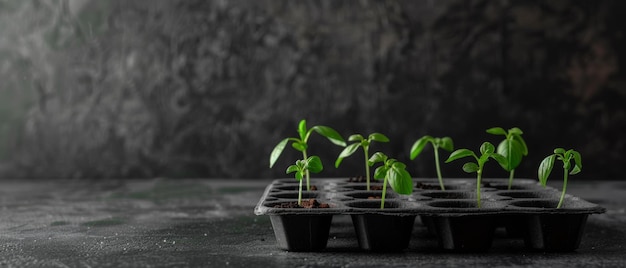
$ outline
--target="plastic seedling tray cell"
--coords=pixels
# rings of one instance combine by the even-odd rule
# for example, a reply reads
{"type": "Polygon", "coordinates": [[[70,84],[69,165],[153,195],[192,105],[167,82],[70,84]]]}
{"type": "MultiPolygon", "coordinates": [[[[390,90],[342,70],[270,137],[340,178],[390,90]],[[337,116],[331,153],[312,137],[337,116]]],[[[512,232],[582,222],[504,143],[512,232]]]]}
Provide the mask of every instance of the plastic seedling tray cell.
{"type": "MultiPolygon", "coordinates": [[[[325,250],[333,215],[350,215],[355,229],[355,238],[363,251],[407,251],[416,217],[420,218],[420,222],[428,227],[431,234],[438,238],[440,250],[457,252],[470,251],[488,251],[492,245],[494,228],[505,226],[510,237],[523,238],[527,248],[539,251],[573,251],[579,247],[587,218],[590,214],[605,213],[604,208],[567,194],[563,207],[555,209],[561,192],[553,188],[544,188],[535,180],[517,178],[509,191],[507,179],[483,179],[481,208],[476,207],[475,179],[446,179],[446,192],[434,187],[417,187],[421,185],[439,185],[436,179],[414,179],[414,193],[408,196],[400,195],[391,192],[387,192],[385,209],[380,209],[380,190],[365,190],[365,183],[330,178],[311,181],[317,186],[317,191],[303,191],[303,200],[314,198],[320,202],[329,204],[329,208],[284,208],[275,206],[283,203],[297,201],[298,192],[292,179],[278,179],[269,184],[255,209],[255,214],[270,216],[279,248],[291,251],[316,251],[325,250]]],[[[373,182],[371,186],[381,185],[373,182]]]]}
{"type": "Polygon", "coordinates": [[[269,217],[275,232],[275,237],[280,248],[290,251],[317,251],[325,249],[327,244],[330,227],[332,219],[332,215],[277,215],[269,217]]]}
{"type": "MultiPolygon", "coordinates": [[[[380,210],[380,201],[375,201],[366,200],[348,203],[349,207],[359,208],[363,209],[365,213],[353,214],[351,215],[356,234],[360,248],[365,250],[382,252],[383,251],[400,251],[406,249],[409,244],[415,219],[415,215],[405,215],[405,213],[389,214],[375,214],[367,213],[368,210],[380,210]]],[[[392,212],[401,206],[395,201],[385,201],[385,211],[392,212]]]]}
{"type": "Polygon", "coordinates": [[[527,247],[534,250],[550,252],[566,252],[576,250],[580,244],[587,218],[595,208],[595,205],[571,196],[566,196],[565,202],[561,208],[555,209],[559,199],[540,199],[524,200],[511,202],[511,207],[517,207],[524,211],[523,222],[525,225],[524,242],[527,247]]]}

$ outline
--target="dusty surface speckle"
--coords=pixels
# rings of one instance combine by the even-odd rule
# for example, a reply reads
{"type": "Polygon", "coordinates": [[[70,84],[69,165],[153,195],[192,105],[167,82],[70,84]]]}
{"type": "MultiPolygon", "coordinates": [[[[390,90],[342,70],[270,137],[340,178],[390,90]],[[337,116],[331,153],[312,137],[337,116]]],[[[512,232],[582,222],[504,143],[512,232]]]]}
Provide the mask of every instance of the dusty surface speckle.
{"type": "Polygon", "coordinates": [[[308,253],[285,252],[277,248],[269,217],[253,215],[253,210],[269,180],[224,180],[190,179],[178,180],[161,178],[146,180],[53,183],[46,181],[0,181],[1,207],[0,212],[0,266],[57,267],[146,267],[198,267],[294,267],[298,266],[319,267],[353,267],[408,266],[433,267],[448,266],[577,267],[624,266],[626,262],[626,214],[623,205],[626,200],[626,184],[616,182],[570,183],[569,193],[597,202],[608,209],[606,214],[590,216],[579,251],[571,253],[540,253],[526,250],[522,241],[505,238],[499,232],[491,251],[480,254],[455,254],[438,251],[436,240],[427,237],[425,228],[416,222],[410,246],[404,253],[390,254],[371,254],[359,251],[350,217],[335,216],[326,252],[308,253]]]}

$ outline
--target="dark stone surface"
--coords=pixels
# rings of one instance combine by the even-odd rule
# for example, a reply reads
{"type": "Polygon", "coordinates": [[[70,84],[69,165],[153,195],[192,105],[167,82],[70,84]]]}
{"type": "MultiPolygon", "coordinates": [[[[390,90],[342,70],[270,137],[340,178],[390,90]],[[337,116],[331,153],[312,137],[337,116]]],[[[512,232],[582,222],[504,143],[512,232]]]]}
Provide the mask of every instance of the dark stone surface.
{"type": "MultiPolygon", "coordinates": [[[[624,32],[626,2],[619,0],[587,1],[508,1],[504,0],[390,1],[302,1],[110,0],[73,0],[69,1],[0,1],[0,78],[0,177],[27,178],[106,178],[169,177],[266,178],[282,176],[287,165],[293,163],[299,155],[291,151],[280,159],[276,169],[267,169],[267,158],[274,145],[283,137],[294,136],[297,123],[301,118],[338,129],[343,134],[381,132],[390,136],[392,143],[372,148],[406,161],[411,144],[422,135],[451,136],[458,146],[477,150],[483,140],[498,141],[483,131],[491,126],[522,127],[531,152],[516,174],[534,178],[539,161],[558,146],[581,150],[586,165],[579,179],[621,179],[626,139],[625,39],[624,32]]],[[[314,136],[310,149],[329,166],[341,150],[314,136]]],[[[430,149],[408,167],[415,177],[435,176],[430,149]]],[[[340,169],[327,168],[322,176],[357,176],[362,162],[348,158],[340,169]]],[[[465,176],[458,164],[444,170],[446,177],[465,176]]],[[[491,176],[505,176],[495,165],[491,176]]]]}
{"type": "Polygon", "coordinates": [[[359,248],[350,218],[346,216],[334,217],[326,252],[310,253],[287,252],[278,248],[268,216],[254,216],[253,210],[269,180],[256,180],[164,179],[146,180],[64,181],[0,181],[0,266],[15,267],[301,267],[416,267],[462,267],[473,266],[496,267],[623,267],[626,263],[626,213],[624,207],[626,200],[626,183],[606,181],[583,182],[572,181],[567,192],[606,207],[608,213],[590,216],[579,249],[571,253],[543,253],[526,250],[523,241],[503,237],[503,230],[497,230],[493,247],[487,253],[473,254],[456,254],[438,251],[436,239],[428,236],[426,228],[416,221],[409,247],[405,252],[387,254],[362,252],[359,248]]]}

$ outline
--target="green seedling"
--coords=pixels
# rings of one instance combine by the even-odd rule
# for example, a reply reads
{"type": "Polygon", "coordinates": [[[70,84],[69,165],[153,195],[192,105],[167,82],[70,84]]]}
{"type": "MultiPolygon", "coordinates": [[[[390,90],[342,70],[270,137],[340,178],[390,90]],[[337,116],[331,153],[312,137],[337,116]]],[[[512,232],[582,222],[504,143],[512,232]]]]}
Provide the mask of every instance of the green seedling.
{"type": "Polygon", "coordinates": [[[463,170],[467,173],[477,173],[476,191],[477,199],[477,207],[480,208],[481,206],[481,179],[482,177],[484,164],[489,161],[489,158],[494,158],[500,165],[506,163],[506,158],[503,156],[495,152],[495,146],[488,142],[485,142],[481,145],[480,150],[481,155],[479,158],[473,151],[466,149],[459,149],[451,153],[449,157],[444,163],[448,163],[453,161],[459,159],[471,156],[477,161],[475,162],[468,162],[463,165],[463,170]]]}
{"type": "Polygon", "coordinates": [[[510,190],[512,186],[515,170],[519,165],[521,163],[522,157],[528,155],[528,149],[525,142],[521,136],[524,133],[519,128],[515,127],[508,130],[508,132],[499,127],[495,127],[486,130],[487,133],[495,135],[504,135],[505,139],[499,143],[496,152],[506,158],[507,160],[505,164],[500,166],[505,170],[509,172],[509,180],[508,189],[510,190]]]}
{"type": "Polygon", "coordinates": [[[295,164],[288,167],[285,174],[287,174],[295,172],[294,176],[299,182],[298,205],[301,205],[302,195],[302,180],[305,174],[310,173],[308,172],[318,173],[323,170],[323,166],[321,161],[318,156],[312,156],[302,160],[297,160],[295,164]]]}
{"type": "Polygon", "coordinates": [[[376,163],[381,162],[384,164],[375,169],[374,175],[374,179],[379,180],[383,180],[383,186],[381,198],[381,209],[384,209],[384,205],[387,183],[388,183],[395,192],[399,194],[408,195],[412,193],[413,189],[413,183],[411,175],[406,170],[406,165],[394,159],[390,159],[384,154],[380,152],[376,152],[368,161],[368,165],[372,166],[376,163]]]}
{"type": "Polygon", "coordinates": [[[568,175],[574,175],[578,173],[582,170],[582,162],[580,153],[572,149],[566,151],[562,148],[556,148],[553,154],[548,156],[541,161],[538,171],[538,178],[541,184],[545,187],[549,176],[553,168],[556,159],[561,160],[563,163],[564,174],[563,181],[563,186],[561,196],[557,208],[561,208],[565,196],[567,185],[568,175]],[[574,161],[574,165],[572,168],[571,162],[572,158],[574,161]]]}
{"type": "Polygon", "coordinates": [[[359,147],[363,148],[365,159],[366,188],[369,192],[370,188],[370,166],[368,163],[369,157],[369,147],[372,141],[383,142],[389,142],[389,138],[384,135],[379,133],[371,133],[366,140],[361,134],[355,134],[351,135],[348,139],[350,141],[355,141],[355,143],[350,144],[342,151],[338,157],[335,162],[335,167],[338,168],[341,163],[343,159],[353,154],[359,147]]]}
{"type": "MultiPolygon", "coordinates": [[[[331,128],[326,126],[314,126],[309,129],[306,126],[306,120],[302,119],[299,123],[298,130],[299,136],[298,138],[292,137],[284,139],[277,144],[270,155],[270,168],[273,166],[283,151],[287,143],[290,141],[292,142],[292,147],[298,151],[302,152],[303,159],[308,159],[307,153],[308,141],[313,131],[325,137],[334,144],[344,147],[347,145],[344,140],[338,132],[331,128]]],[[[307,190],[310,190],[310,174],[307,169],[305,173],[307,190]]]]}
{"type": "Polygon", "coordinates": [[[445,186],[444,186],[440,167],[438,149],[441,148],[447,151],[452,152],[454,147],[452,139],[450,137],[436,138],[426,135],[416,141],[413,145],[410,151],[410,159],[413,160],[420,154],[426,145],[429,141],[432,145],[434,150],[435,164],[438,178],[441,190],[445,190],[445,186]]]}

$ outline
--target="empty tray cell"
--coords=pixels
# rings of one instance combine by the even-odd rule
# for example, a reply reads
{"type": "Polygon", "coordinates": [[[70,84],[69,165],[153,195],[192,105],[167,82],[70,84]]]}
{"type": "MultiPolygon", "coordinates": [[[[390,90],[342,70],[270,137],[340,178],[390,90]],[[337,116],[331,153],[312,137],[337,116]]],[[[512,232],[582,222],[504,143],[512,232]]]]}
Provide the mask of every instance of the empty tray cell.
{"type": "Polygon", "coordinates": [[[437,192],[432,192],[422,193],[422,195],[436,199],[475,199],[477,195],[473,192],[459,191],[439,191],[437,192]]]}
{"type": "Polygon", "coordinates": [[[447,200],[443,201],[438,201],[428,202],[428,205],[432,207],[445,208],[453,208],[474,209],[479,209],[477,206],[477,201],[475,200],[447,200]]]}
{"type": "MultiPolygon", "coordinates": [[[[444,180],[444,186],[445,190],[463,190],[475,188],[472,184],[465,182],[445,182],[444,180]]],[[[415,189],[422,190],[441,190],[441,185],[437,182],[431,182],[417,181],[415,185],[415,189]]]]}
{"type": "Polygon", "coordinates": [[[477,214],[475,213],[487,214],[502,213],[507,203],[497,200],[487,199],[487,194],[481,198],[481,207],[477,207],[477,199],[463,199],[451,200],[453,199],[446,200],[442,199],[438,200],[424,202],[426,206],[431,208],[433,213],[423,213],[429,215],[438,214],[442,215],[459,216],[467,214],[477,214]]]}
{"type": "MultiPolygon", "coordinates": [[[[538,209],[556,209],[557,206],[559,201],[558,199],[554,200],[538,199],[534,199],[536,200],[520,200],[511,202],[510,205],[513,206],[521,208],[534,209],[535,211],[538,209]]],[[[567,202],[564,202],[564,207],[562,208],[566,208],[567,202]]]]}
{"type": "MultiPolygon", "coordinates": [[[[537,189],[540,188],[534,185],[512,185],[510,189],[511,190],[528,190],[537,189]]],[[[507,184],[491,184],[487,187],[492,188],[499,190],[509,190],[509,188],[507,184]]]]}
{"type": "Polygon", "coordinates": [[[498,192],[497,195],[505,197],[509,197],[515,199],[528,199],[545,198],[550,197],[553,195],[549,195],[540,191],[506,191],[502,192],[498,192]]]}
{"type": "MultiPolygon", "coordinates": [[[[367,191],[367,184],[357,183],[353,184],[349,184],[341,186],[342,187],[349,190],[366,191],[367,191]]],[[[383,187],[383,185],[379,183],[374,183],[376,184],[370,184],[370,191],[381,191],[383,187]]]]}
{"type": "MultiPolygon", "coordinates": [[[[365,191],[361,192],[357,192],[349,193],[345,194],[345,196],[350,197],[357,199],[381,199],[382,195],[383,194],[379,191],[365,191]]],[[[394,199],[396,198],[396,194],[391,192],[387,192],[385,198],[386,199],[394,199]]]]}

